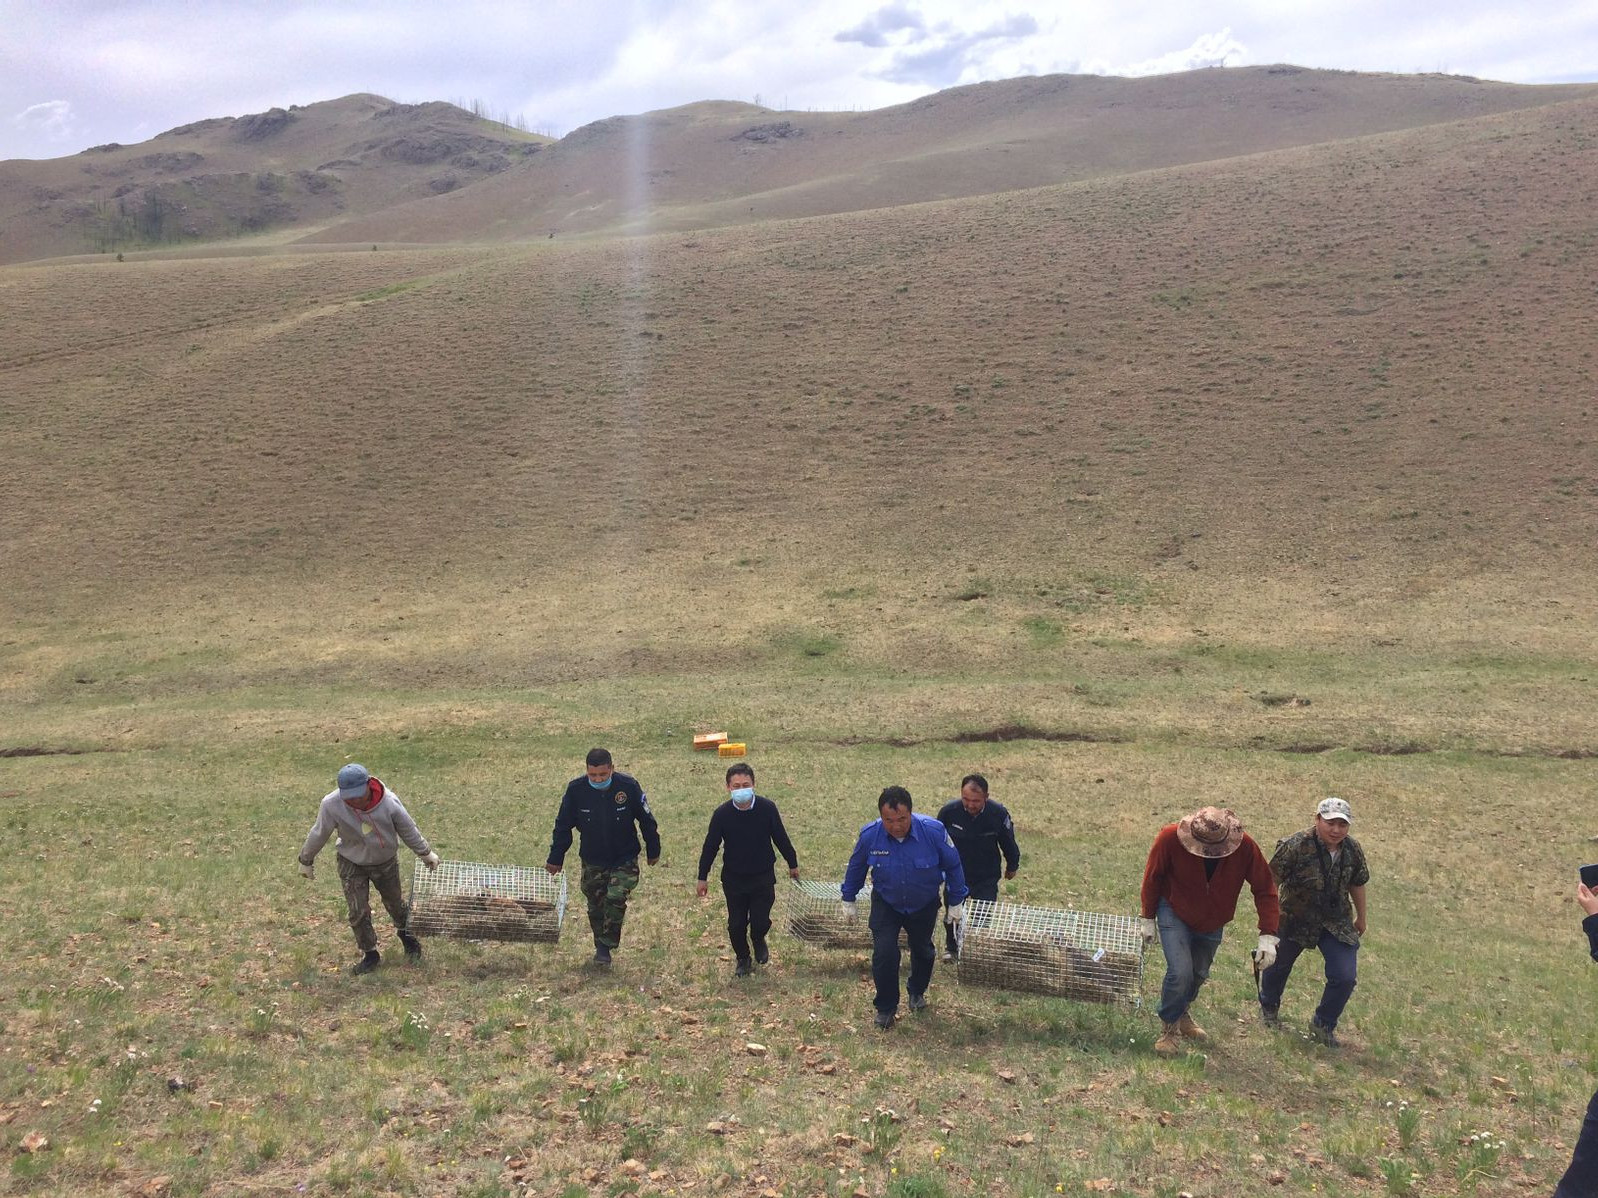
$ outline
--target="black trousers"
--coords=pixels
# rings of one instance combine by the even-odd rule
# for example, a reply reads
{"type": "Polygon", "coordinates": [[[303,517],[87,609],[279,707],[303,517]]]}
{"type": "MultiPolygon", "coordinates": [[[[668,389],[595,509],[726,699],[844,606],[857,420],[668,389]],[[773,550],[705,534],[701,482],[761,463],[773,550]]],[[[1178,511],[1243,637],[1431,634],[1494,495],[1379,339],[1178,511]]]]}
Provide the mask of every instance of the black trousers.
{"type": "Polygon", "coordinates": [[[1589,1198],[1598,1192],[1598,1092],[1594,1093],[1589,1103],[1583,1124],[1573,1152],[1572,1160],[1554,1192],[1553,1198],[1589,1198]]]}
{"type": "Polygon", "coordinates": [[[723,873],[722,886],[727,905],[729,939],[736,957],[741,961],[748,960],[751,954],[750,943],[752,937],[755,951],[763,953],[771,926],[771,915],[775,901],[775,875],[748,877],[730,877],[723,873]]]}
{"type": "Polygon", "coordinates": [[[896,1013],[899,1004],[900,932],[905,931],[911,962],[907,991],[912,996],[924,995],[932,975],[936,955],[932,935],[940,909],[940,900],[936,897],[920,911],[906,914],[892,907],[873,890],[869,925],[873,938],[872,972],[876,991],[874,1003],[877,1012],[896,1013]]]}

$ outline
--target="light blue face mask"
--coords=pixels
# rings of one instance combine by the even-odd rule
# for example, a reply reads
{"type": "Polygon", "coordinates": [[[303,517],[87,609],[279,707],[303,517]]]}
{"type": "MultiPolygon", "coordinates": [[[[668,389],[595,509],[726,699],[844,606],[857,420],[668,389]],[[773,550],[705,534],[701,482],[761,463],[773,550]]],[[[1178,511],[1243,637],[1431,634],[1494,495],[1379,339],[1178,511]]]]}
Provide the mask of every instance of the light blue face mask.
{"type": "Polygon", "coordinates": [[[755,797],[755,793],[752,787],[735,788],[730,792],[730,796],[735,806],[741,809],[746,809],[752,806],[755,797]]]}
{"type": "Polygon", "coordinates": [[[587,779],[590,786],[597,790],[603,790],[609,787],[612,778],[608,777],[603,781],[596,781],[591,778],[587,779]]]}

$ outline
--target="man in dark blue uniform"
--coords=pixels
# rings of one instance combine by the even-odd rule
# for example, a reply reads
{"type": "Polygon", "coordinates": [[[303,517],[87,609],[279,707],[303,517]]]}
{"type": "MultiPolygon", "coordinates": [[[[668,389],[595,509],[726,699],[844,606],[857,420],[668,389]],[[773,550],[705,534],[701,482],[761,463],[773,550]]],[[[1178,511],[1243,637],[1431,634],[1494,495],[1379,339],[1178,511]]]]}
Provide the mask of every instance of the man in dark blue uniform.
{"type": "Polygon", "coordinates": [[[551,875],[560,873],[576,827],[581,836],[580,857],[583,864],[580,888],[585,897],[595,946],[594,964],[608,967],[619,943],[628,897],[639,881],[640,831],[651,867],[659,862],[661,850],[658,828],[641,787],[634,777],[615,771],[610,752],[596,747],[586,755],[586,774],[568,783],[556,818],[546,869],[551,875]]]}
{"type": "Polygon", "coordinates": [[[936,956],[932,936],[940,905],[940,889],[947,885],[950,919],[957,925],[964,920],[967,890],[958,852],[943,825],[930,817],[913,813],[911,794],[903,787],[889,786],[879,796],[879,818],[862,828],[840,889],[845,919],[857,919],[855,900],[871,871],[872,891],[869,925],[873,939],[872,969],[875,986],[876,1027],[886,1030],[894,1024],[899,1003],[899,931],[905,931],[911,955],[911,970],[906,989],[910,1011],[923,1010],[936,956]]]}
{"type": "MultiPolygon", "coordinates": [[[[1011,818],[1005,807],[989,798],[989,784],[984,776],[972,773],[962,778],[959,798],[944,805],[937,817],[947,830],[960,856],[971,898],[996,902],[1003,855],[1002,875],[1006,880],[1014,878],[1020,865],[1020,855],[1011,818]]],[[[947,962],[955,960],[958,950],[953,923],[946,923],[946,948],[942,958],[947,962]]]]}

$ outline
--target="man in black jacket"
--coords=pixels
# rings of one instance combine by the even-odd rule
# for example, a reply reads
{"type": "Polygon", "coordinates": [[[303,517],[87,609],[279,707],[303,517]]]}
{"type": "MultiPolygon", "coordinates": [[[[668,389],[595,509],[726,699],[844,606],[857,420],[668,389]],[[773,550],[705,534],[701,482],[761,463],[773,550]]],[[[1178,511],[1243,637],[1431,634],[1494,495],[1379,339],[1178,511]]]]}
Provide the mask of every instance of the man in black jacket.
{"type": "MultiPolygon", "coordinates": [[[[938,818],[944,825],[960,856],[971,898],[995,902],[1001,871],[1001,852],[1003,859],[1002,876],[1007,880],[1015,877],[1020,863],[1020,851],[1016,841],[1012,821],[1005,807],[988,797],[988,781],[981,774],[968,774],[961,781],[960,798],[949,802],[940,810],[938,818]]],[[[946,962],[955,960],[958,949],[953,926],[946,923],[946,947],[943,958],[946,962]]]]}
{"type": "Polygon", "coordinates": [[[575,828],[581,833],[580,857],[583,864],[580,888],[585,897],[596,950],[593,963],[608,967],[619,943],[628,897],[639,881],[640,831],[651,867],[659,862],[661,848],[658,827],[640,784],[631,776],[615,771],[610,752],[596,747],[586,755],[586,776],[571,780],[564,792],[556,819],[546,869],[551,874],[559,874],[575,828]]]}
{"type": "MultiPolygon", "coordinates": [[[[1588,1198],[1598,1191],[1598,1091],[1589,1101],[1583,1124],[1574,1148],[1571,1162],[1555,1190],[1552,1198],[1588,1198]]],[[[1578,884],[1577,901],[1584,914],[1583,929],[1587,937],[1591,957],[1598,962],[1598,895],[1584,881],[1578,884]]]]}
{"type": "Polygon", "coordinates": [[[729,767],[725,779],[730,798],[713,812],[699,861],[697,895],[702,898],[708,894],[708,874],[719,849],[725,844],[721,882],[728,909],[728,933],[737,961],[735,976],[742,977],[752,974],[749,939],[753,940],[753,961],[766,965],[770,958],[766,940],[775,899],[774,845],[788,863],[790,878],[799,878],[798,858],[774,802],[754,792],[754,770],[745,762],[729,767]]]}

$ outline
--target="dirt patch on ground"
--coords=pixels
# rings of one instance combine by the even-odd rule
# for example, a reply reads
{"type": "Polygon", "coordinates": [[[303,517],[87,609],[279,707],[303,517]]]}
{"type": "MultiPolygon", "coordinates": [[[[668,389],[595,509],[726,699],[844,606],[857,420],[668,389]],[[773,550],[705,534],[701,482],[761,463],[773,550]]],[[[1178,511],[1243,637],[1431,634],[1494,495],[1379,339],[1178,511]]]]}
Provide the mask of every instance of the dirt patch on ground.
{"type": "Polygon", "coordinates": [[[881,744],[897,748],[905,748],[928,744],[967,744],[1000,743],[1027,740],[1076,743],[1111,744],[1126,743],[1125,738],[1104,734],[1072,730],[1048,730],[1017,724],[1008,724],[989,729],[964,731],[941,737],[876,739],[872,738],[847,739],[831,742],[841,745],[881,744]]]}

